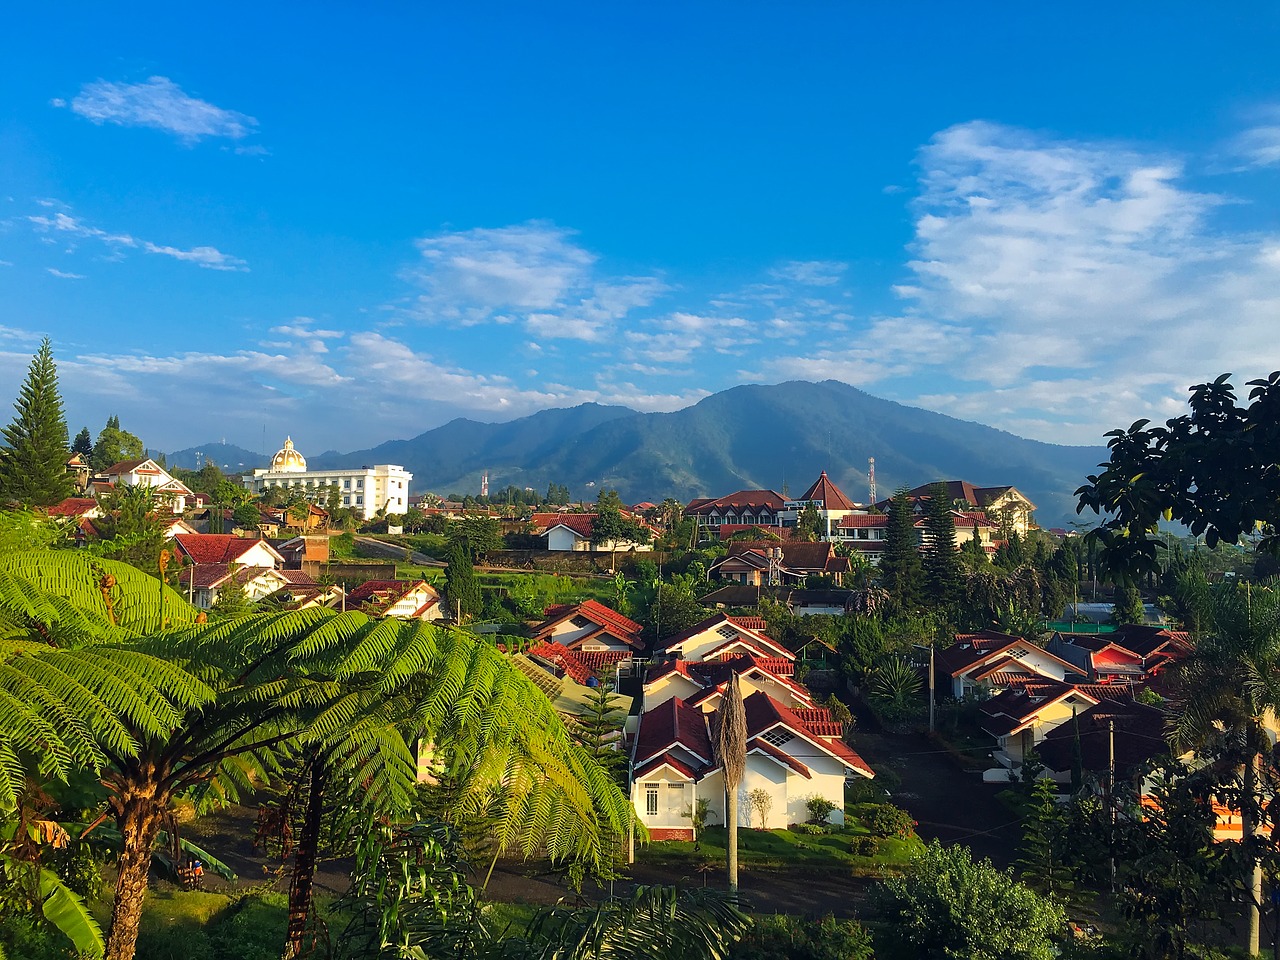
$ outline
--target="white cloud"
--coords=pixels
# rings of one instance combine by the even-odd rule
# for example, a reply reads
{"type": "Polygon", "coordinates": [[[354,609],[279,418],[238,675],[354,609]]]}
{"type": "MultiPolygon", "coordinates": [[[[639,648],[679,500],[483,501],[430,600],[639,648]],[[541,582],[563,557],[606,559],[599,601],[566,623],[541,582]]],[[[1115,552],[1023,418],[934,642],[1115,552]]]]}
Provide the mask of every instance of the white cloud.
{"type": "MultiPolygon", "coordinates": [[[[1158,381],[1144,381],[1124,425],[1158,405],[1168,383],[1196,383],[1223,371],[1280,367],[1280,353],[1273,346],[1275,317],[1280,314],[1280,236],[1223,233],[1210,216],[1231,199],[1189,189],[1180,158],[1114,144],[1062,141],[977,121],[941,131],[920,153],[922,191],[917,203],[911,279],[897,290],[911,304],[909,320],[924,329],[947,330],[947,375],[970,384],[974,403],[987,411],[1000,409],[1000,391],[1073,378],[1115,396],[1133,385],[1140,371],[1160,370],[1158,381]]],[[[1090,425],[1095,440],[1117,424],[1103,419],[1108,407],[1095,396],[1093,403],[1072,409],[1073,420],[1090,425]]],[[[910,357],[901,357],[905,367],[920,371],[910,357]]]]}
{"type": "Polygon", "coordinates": [[[848,264],[834,261],[790,261],[776,266],[769,274],[779,280],[809,286],[833,286],[841,281],[848,268],[848,264]]]}
{"type": "MultiPolygon", "coordinates": [[[[109,123],[158,129],[172,134],[188,145],[207,137],[241,139],[252,133],[257,124],[256,119],[238,112],[217,107],[213,104],[189,95],[167,77],[154,76],[142,83],[119,83],[100,79],[85,85],[69,105],[73,112],[97,124],[109,123]]],[[[52,105],[63,106],[63,101],[55,100],[52,105]]]]}
{"type": "MultiPolygon", "coordinates": [[[[121,251],[126,248],[137,249],[194,264],[205,269],[247,272],[248,266],[244,260],[225,253],[212,246],[204,245],[188,249],[159,244],[137,238],[127,233],[114,233],[89,225],[69,213],[65,204],[48,200],[38,200],[41,206],[63,208],[51,216],[43,215],[32,215],[25,218],[41,233],[97,240],[114,249],[115,259],[121,259],[121,251]]],[[[73,245],[67,252],[75,250],[73,245]]]]}
{"type": "Polygon", "coordinates": [[[1254,113],[1252,126],[1242,132],[1229,143],[1228,148],[1230,153],[1242,159],[1246,167],[1265,167],[1280,164],[1280,106],[1272,105],[1259,110],[1254,113]]]}
{"type": "Polygon", "coordinates": [[[519,225],[440,233],[416,242],[423,260],[405,273],[405,278],[425,291],[415,299],[411,317],[428,322],[448,322],[457,326],[523,321],[531,333],[544,338],[598,340],[631,311],[650,304],[668,288],[655,277],[598,277],[596,256],[574,242],[572,232],[545,221],[532,221],[519,225]]]}
{"type": "Polygon", "coordinates": [[[68,279],[79,280],[86,279],[85,275],[64,271],[51,267],[46,267],[47,272],[56,277],[64,279],[68,279]]]}

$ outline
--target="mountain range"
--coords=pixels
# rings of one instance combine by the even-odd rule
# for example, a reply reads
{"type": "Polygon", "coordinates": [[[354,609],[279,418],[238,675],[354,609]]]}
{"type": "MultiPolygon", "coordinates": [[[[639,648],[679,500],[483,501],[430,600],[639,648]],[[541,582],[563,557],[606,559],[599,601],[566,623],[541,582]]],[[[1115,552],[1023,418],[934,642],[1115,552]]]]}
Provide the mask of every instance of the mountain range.
{"type": "MultiPolygon", "coordinates": [[[[740,386],[709,396],[693,406],[671,413],[639,413],[624,407],[589,404],[545,411],[501,424],[459,418],[407,440],[395,440],[354,452],[305,453],[313,470],[398,463],[414,474],[413,491],[478,494],[484,472],[494,493],[510,484],[544,491],[550,483],[567,485],[574,496],[592,499],[601,488],[615,488],[626,502],[723,495],[745,488],[770,488],[799,497],[823,470],[856,502],[868,498],[868,458],[875,457],[878,498],[886,498],[899,486],[911,487],[941,479],[964,479],[979,486],[1014,485],[1038,506],[1037,519],[1042,526],[1065,526],[1076,518],[1073,492],[1108,454],[1104,447],[1062,446],[1026,439],[984,425],[881,399],[842,382],[799,382],[740,386]]],[[[196,451],[228,470],[250,469],[263,463],[263,456],[228,444],[207,444],[169,455],[170,464],[194,467],[196,451]]]]}

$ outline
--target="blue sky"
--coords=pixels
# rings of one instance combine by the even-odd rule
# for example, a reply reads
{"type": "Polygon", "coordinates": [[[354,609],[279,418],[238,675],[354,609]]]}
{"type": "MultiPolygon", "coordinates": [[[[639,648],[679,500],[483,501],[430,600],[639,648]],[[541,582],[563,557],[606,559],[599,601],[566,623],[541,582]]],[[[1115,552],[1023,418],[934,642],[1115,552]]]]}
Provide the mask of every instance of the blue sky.
{"type": "Polygon", "coordinates": [[[130,5],[126,15],[92,3],[9,12],[0,43],[0,378],[15,393],[40,336],[52,336],[71,428],[98,430],[111,412],[153,448],[174,449],[219,438],[272,451],[289,432],[304,452],[353,449],[416,434],[461,413],[492,421],[589,400],[670,411],[737,383],[836,378],[880,395],[1053,442],[1098,443],[1107,429],[1182,412],[1187,386],[1231,370],[1241,382],[1280,367],[1280,63],[1280,14],[1273,5],[1017,5],[729,3],[413,5],[130,5]]]}

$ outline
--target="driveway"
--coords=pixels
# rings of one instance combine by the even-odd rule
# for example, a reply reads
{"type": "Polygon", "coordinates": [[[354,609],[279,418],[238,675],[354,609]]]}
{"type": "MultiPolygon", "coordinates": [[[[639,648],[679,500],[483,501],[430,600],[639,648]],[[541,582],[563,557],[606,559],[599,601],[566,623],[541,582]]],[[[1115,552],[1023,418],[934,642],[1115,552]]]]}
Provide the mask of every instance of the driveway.
{"type": "Polygon", "coordinates": [[[1021,833],[1016,817],[996,795],[1009,785],[983,783],[979,774],[961,771],[947,752],[925,735],[918,733],[869,732],[859,729],[854,746],[875,770],[892,770],[902,782],[892,792],[892,801],[908,810],[918,822],[917,832],[926,840],[937,839],[945,844],[964,843],[970,846],[976,856],[990,858],[997,866],[1007,867],[1016,859],[1021,833]]]}

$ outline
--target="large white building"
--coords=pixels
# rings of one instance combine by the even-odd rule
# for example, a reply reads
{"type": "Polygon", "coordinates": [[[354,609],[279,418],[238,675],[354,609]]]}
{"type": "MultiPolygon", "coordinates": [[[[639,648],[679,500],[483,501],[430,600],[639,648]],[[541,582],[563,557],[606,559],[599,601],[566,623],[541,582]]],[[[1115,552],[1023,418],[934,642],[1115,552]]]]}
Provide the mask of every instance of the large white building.
{"type": "Polygon", "coordinates": [[[287,437],[284,446],[274,456],[268,468],[255,469],[253,475],[243,477],[243,483],[257,496],[274,487],[300,490],[307,498],[323,504],[327,498],[329,486],[337,486],[342,506],[352,508],[365,519],[371,519],[380,511],[392,514],[403,514],[409,507],[408,491],[412,475],[399,465],[383,464],[352,469],[308,470],[305,458],[295,449],[291,439],[287,437]]]}

